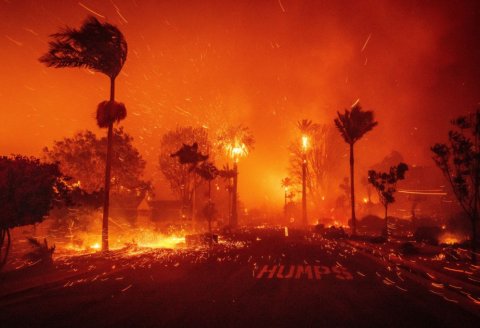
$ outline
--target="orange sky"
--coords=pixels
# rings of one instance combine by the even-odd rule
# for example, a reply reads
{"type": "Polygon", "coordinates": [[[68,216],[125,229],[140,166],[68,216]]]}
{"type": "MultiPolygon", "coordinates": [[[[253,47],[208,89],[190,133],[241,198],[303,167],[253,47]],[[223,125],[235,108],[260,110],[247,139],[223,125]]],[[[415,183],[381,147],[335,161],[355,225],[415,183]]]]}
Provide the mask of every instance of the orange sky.
{"type": "Polygon", "coordinates": [[[2,113],[0,133],[0,154],[17,153],[39,155],[42,148],[81,129],[104,133],[95,126],[94,113],[97,103],[108,98],[108,82],[106,76],[79,69],[51,69],[40,64],[36,59],[47,50],[48,35],[67,25],[78,27],[91,10],[122,30],[130,47],[127,62],[117,81],[117,98],[126,104],[129,116],[122,123],[149,164],[147,177],[158,181],[157,161],[160,138],[163,132],[177,124],[206,125],[213,130],[221,124],[243,123],[251,128],[257,140],[256,150],[240,164],[240,195],[249,204],[258,204],[272,199],[281,204],[283,194],[278,181],[287,174],[288,156],[286,145],[295,135],[295,122],[305,117],[321,123],[331,122],[337,110],[343,110],[359,98],[364,108],[375,110],[380,125],[357,145],[360,169],[379,161],[393,149],[399,150],[410,164],[431,164],[429,147],[433,142],[445,140],[450,117],[473,109],[480,101],[480,11],[473,1],[429,1],[419,4],[415,1],[320,1],[275,0],[255,1],[148,1],[136,0],[92,1],[0,1],[0,94],[2,113]]]}

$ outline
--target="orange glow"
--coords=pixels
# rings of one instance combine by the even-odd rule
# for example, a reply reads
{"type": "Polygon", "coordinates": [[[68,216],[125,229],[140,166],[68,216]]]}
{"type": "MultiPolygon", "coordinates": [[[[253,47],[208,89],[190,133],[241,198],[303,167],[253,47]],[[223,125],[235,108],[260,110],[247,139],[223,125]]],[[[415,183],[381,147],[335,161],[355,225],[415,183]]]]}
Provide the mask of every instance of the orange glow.
{"type": "MultiPolygon", "coordinates": [[[[294,123],[303,117],[315,122],[332,124],[337,112],[349,107],[359,98],[364,107],[373,109],[380,124],[355,150],[360,167],[370,167],[395,148],[406,158],[420,165],[432,165],[430,145],[444,138],[451,118],[477,106],[480,77],[475,51],[479,37],[473,13],[477,12],[475,1],[443,2],[437,6],[399,1],[339,1],[281,1],[281,7],[278,1],[203,1],[181,2],[116,0],[75,2],[45,1],[40,6],[34,1],[0,1],[0,11],[3,15],[0,24],[2,42],[0,88],[3,110],[0,134],[0,154],[18,153],[40,157],[42,148],[86,128],[103,137],[106,132],[98,128],[93,117],[97,104],[109,98],[108,79],[101,74],[85,69],[49,69],[36,60],[48,49],[48,36],[65,26],[77,27],[93,11],[99,19],[116,25],[125,34],[129,51],[125,65],[116,81],[116,98],[127,106],[128,116],[121,124],[134,139],[134,144],[147,162],[146,178],[151,179],[160,199],[172,198],[167,183],[158,171],[159,141],[163,134],[177,125],[208,126],[211,135],[224,126],[241,123],[250,128],[257,142],[256,148],[243,163],[239,194],[249,207],[262,205],[266,195],[273,195],[269,180],[258,179],[266,174],[282,177],[287,175],[288,151],[284,150],[291,141],[304,147],[294,123]],[[440,94],[449,94],[448,102],[442,98],[440,94]],[[355,17],[345,22],[341,17],[355,17]]],[[[329,179],[335,187],[349,171],[345,161],[335,167],[329,179]]],[[[237,160],[242,158],[244,149],[231,145],[237,160]]],[[[312,139],[306,145],[312,150],[312,139]]]]}
{"type": "Polygon", "coordinates": [[[445,233],[439,238],[439,242],[445,244],[451,245],[461,243],[461,242],[466,239],[461,236],[455,234],[449,233],[445,233]]]}
{"type": "Polygon", "coordinates": [[[90,248],[95,250],[99,250],[101,246],[100,247],[100,243],[96,243],[92,245],[91,244],[90,248]]]}
{"type": "Polygon", "coordinates": [[[309,146],[309,137],[306,135],[302,135],[302,149],[305,153],[308,150],[309,146]]]}
{"type": "Polygon", "coordinates": [[[248,155],[248,149],[245,144],[235,141],[235,143],[226,145],[225,149],[228,156],[232,158],[237,164],[239,160],[239,159],[248,155]]]}

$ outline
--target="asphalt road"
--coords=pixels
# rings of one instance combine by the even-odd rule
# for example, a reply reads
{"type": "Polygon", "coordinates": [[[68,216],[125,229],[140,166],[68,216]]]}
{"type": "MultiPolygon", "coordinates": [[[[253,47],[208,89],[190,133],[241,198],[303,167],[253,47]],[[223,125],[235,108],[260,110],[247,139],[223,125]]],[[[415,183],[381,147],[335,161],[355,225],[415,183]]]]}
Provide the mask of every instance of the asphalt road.
{"type": "Polygon", "coordinates": [[[480,319],[480,305],[467,308],[458,300],[447,292],[379,260],[357,251],[346,242],[306,238],[300,236],[284,238],[281,231],[251,231],[238,238],[248,242],[217,247],[212,253],[205,250],[155,251],[113,255],[106,259],[99,255],[57,260],[57,268],[30,273],[37,276],[29,279],[10,276],[1,278],[0,299],[0,327],[256,327],[477,327],[480,319]]]}

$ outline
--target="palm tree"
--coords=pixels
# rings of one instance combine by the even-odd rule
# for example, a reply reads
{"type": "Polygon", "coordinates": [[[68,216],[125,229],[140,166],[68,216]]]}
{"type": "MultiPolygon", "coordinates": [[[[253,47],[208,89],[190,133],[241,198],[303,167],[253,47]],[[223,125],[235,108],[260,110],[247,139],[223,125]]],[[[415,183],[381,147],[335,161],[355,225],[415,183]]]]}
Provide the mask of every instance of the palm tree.
{"type": "Polygon", "coordinates": [[[353,105],[350,111],[346,109],[344,115],[337,111],[338,117],[334,121],[336,126],[346,143],[348,143],[350,147],[350,181],[352,220],[352,230],[354,236],[356,233],[355,200],[354,187],[354,145],[358,140],[362,138],[364,134],[373,129],[379,122],[374,121],[374,115],[373,111],[363,111],[359,103],[353,105]]]}
{"type": "Polygon", "coordinates": [[[307,210],[306,182],[307,170],[307,158],[308,140],[312,130],[314,127],[311,120],[304,119],[296,123],[302,135],[302,220],[304,225],[306,226],[308,225],[307,210]]]}
{"type": "Polygon", "coordinates": [[[233,160],[233,183],[232,188],[231,211],[230,221],[229,223],[230,227],[236,227],[238,223],[237,203],[238,201],[238,163],[240,158],[247,156],[250,151],[254,149],[255,139],[248,127],[241,125],[236,126],[231,126],[221,130],[217,136],[217,144],[218,148],[225,151],[227,155],[233,160]]]}
{"type": "Polygon", "coordinates": [[[291,178],[289,177],[285,177],[285,178],[281,180],[281,187],[284,188],[284,213],[286,218],[287,212],[287,200],[289,197],[290,188],[293,184],[293,182],[291,178]]]}
{"type": "Polygon", "coordinates": [[[50,36],[54,39],[49,42],[49,51],[38,60],[49,67],[59,68],[70,67],[88,68],[106,75],[110,80],[110,100],[102,102],[98,105],[96,117],[99,127],[108,129],[106,166],[105,175],[105,190],[102,233],[102,251],[108,251],[108,232],[109,198],[112,152],[113,123],[122,120],[126,117],[126,107],[121,103],[115,102],[115,80],[125,63],[127,55],[127,43],[121,31],[116,27],[108,23],[102,23],[90,15],[83,23],[79,30],[68,27],[50,36]]]}

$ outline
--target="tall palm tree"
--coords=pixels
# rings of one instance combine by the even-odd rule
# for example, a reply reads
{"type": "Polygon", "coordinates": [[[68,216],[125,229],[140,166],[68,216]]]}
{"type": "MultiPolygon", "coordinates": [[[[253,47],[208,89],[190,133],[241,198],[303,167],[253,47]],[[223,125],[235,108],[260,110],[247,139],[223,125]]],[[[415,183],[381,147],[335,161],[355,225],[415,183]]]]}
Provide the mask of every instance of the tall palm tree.
{"type": "Polygon", "coordinates": [[[102,232],[102,251],[108,251],[108,229],[109,201],[113,132],[113,123],[122,120],[126,117],[126,107],[121,103],[115,102],[115,80],[125,63],[127,55],[127,43],[121,31],[116,27],[108,23],[102,23],[90,15],[83,23],[79,30],[67,27],[59,32],[51,35],[53,40],[49,42],[49,51],[38,60],[49,67],[59,68],[72,67],[88,68],[106,75],[110,81],[110,100],[102,102],[98,105],[96,117],[99,127],[108,128],[107,151],[104,193],[105,191],[102,232]]]}
{"type": "Polygon", "coordinates": [[[359,103],[353,105],[350,111],[346,109],[344,115],[337,111],[338,117],[334,121],[336,126],[340,132],[341,135],[350,148],[350,178],[352,222],[352,230],[354,236],[356,233],[355,200],[354,185],[354,144],[360,139],[369,131],[373,129],[378,123],[374,119],[374,115],[373,111],[363,111],[359,103]]]}
{"type": "Polygon", "coordinates": [[[236,227],[238,224],[237,202],[238,204],[238,163],[240,158],[247,156],[250,151],[254,149],[255,139],[248,127],[241,125],[236,126],[230,126],[220,131],[217,137],[217,145],[219,149],[224,150],[229,157],[233,160],[233,180],[232,189],[231,210],[230,221],[229,223],[230,227],[236,227]]]}
{"type": "Polygon", "coordinates": [[[311,120],[304,119],[296,123],[302,135],[302,220],[304,225],[306,226],[308,225],[307,210],[306,181],[307,171],[307,158],[308,138],[314,126],[311,120]]]}

